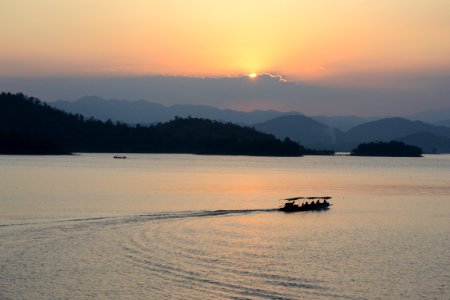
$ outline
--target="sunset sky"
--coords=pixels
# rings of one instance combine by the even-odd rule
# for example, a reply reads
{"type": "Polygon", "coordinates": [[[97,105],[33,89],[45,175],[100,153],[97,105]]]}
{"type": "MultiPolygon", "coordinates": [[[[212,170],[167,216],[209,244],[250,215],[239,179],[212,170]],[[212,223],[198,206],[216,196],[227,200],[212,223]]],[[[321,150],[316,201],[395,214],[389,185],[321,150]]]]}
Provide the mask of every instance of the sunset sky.
{"type": "MultiPolygon", "coordinates": [[[[292,0],[232,0],[222,1],[200,0],[137,0],[133,1],[119,0],[2,0],[0,4],[0,89],[20,88],[20,79],[65,78],[152,76],[222,77],[264,73],[278,74],[293,82],[301,82],[321,86],[364,88],[416,94],[419,89],[427,95],[421,104],[414,102],[418,109],[426,108],[427,100],[434,107],[450,106],[450,99],[427,93],[436,86],[447,85],[450,75],[450,0],[383,0],[373,1],[351,0],[329,1],[323,0],[306,1],[292,0]]],[[[65,96],[41,94],[50,99],[65,96]]]]}

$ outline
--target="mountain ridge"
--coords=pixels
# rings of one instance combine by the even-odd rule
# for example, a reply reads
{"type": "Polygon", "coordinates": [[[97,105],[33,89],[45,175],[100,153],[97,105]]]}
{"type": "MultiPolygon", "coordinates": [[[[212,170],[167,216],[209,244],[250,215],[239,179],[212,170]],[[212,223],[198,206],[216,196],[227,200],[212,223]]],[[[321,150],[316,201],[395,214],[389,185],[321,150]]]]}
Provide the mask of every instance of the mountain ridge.
{"type": "Polygon", "coordinates": [[[289,138],[310,148],[315,149],[323,149],[332,150],[338,136],[342,134],[339,130],[324,124],[312,118],[306,116],[292,115],[282,116],[254,125],[255,129],[267,133],[272,134],[280,139],[289,138]]]}
{"type": "Polygon", "coordinates": [[[205,105],[198,105],[178,104],[170,106],[165,106],[161,104],[145,100],[138,100],[134,101],[111,99],[106,99],[96,96],[86,96],[73,101],[60,100],[48,104],[54,107],[72,113],[78,113],[88,117],[93,117],[103,121],[110,119],[114,121],[119,121],[131,124],[149,124],[168,121],[176,117],[197,117],[211,119],[239,124],[244,124],[249,125],[265,121],[278,116],[296,114],[301,115],[302,113],[297,111],[285,112],[281,112],[274,110],[256,110],[248,112],[240,111],[229,109],[223,109],[205,105]]]}

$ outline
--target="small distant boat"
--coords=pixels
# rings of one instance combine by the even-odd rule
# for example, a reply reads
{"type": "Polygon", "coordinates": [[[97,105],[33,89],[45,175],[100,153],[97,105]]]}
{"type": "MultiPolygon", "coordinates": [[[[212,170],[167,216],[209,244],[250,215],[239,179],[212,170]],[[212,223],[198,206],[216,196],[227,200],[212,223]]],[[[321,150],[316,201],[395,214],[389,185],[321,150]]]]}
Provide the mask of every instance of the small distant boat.
{"type": "Polygon", "coordinates": [[[124,156],[118,156],[116,155],[112,157],[115,159],[125,159],[128,157],[124,156]]]}
{"type": "Polygon", "coordinates": [[[327,201],[333,197],[325,196],[320,197],[296,197],[281,199],[287,202],[283,206],[277,210],[287,212],[310,211],[316,211],[327,210],[332,205],[327,201]],[[305,202],[300,205],[295,202],[299,200],[306,200],[305,202]],[[308,200],[312,201],[308,204],[308,200]],[[319,201],[322,200],[322,202],[319,201]]]}

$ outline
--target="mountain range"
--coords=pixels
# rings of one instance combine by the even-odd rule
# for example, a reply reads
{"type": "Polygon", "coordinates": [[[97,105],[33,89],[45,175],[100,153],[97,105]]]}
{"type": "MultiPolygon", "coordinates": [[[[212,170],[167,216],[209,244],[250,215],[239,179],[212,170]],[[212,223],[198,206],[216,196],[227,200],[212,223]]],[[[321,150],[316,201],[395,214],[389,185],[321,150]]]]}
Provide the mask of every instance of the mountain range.
{"type": "Polygon", "coordinates": [[[409,116],[411,119],[397,117],[391,118],[365,118],[353,116],[306,116],[297,111],[283,112],[272,110],[259,110],[247,112],[196,105],[181,105],[167,106],[142,100],[135,101],[117,100],[106,100],[99,97],[90,96],[79,99],[73,102],[63,101],[52,102],[50,105],[68,112],[81,114],[86,117],[92,117],[105,121],[109,119],[132,124],[151,124],[168,121],[176,117],[198,117],[252,126],[259,131],[271,134],[278,138],[283,139],[287,137],[309,148],[342,151],[350,151],[359,144],[368,142],[397,140],[423,148],[424,153],[450,153],[450,127],[444,126],[448,124],[450,119],[450,110],[430,111],[409,116]],[[428,119],[436,124],[431,124],[413,119],[428,119]]]}
{"type": "Polygon", "coordinates": [[[283,115],[301,115],[301,113],[293,111],[287,112],[281,112],[273,110],[258,110],[246,112],[228,109],[220,109],[215,107],[202,105],[180,105],[166,106],[144,100],[131,101],[111,99],[107,100],[100,97],[92,96],[87,96],[72,102],[62,100],[49,103],[53,107],[72,113],[76,113],[104,121],[108,120],[124,122],[130,124],[150,124],[162,122],[166,122],[176,117],[196,117],[248,125],[265,121],[283,115]]]}

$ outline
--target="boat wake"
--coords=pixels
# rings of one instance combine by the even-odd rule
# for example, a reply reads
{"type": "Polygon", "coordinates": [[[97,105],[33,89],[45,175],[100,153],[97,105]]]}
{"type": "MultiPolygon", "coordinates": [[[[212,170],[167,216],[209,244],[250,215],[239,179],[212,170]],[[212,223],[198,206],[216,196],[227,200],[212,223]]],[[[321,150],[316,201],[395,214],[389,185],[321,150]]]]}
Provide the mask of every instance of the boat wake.
{"type": "Polygon", "coordinates": [[[115,216],[80,218],[66,219],[46,220],[42,220],[26,222],[15,222],[0,224],[0,228],[4,227],[23,226],[29,226],[57,224],[65,223],[70,224],[80,223],[91,224],[103,223],[112,225],[113,224],[134,223],[150,221],[164,220],[177,219],[192,218],[209,217],[231,215],[245,214],[269,212],[273,212],[279,210],[274,208],[270,208],[268,209],[252,209],[230,210],[209,210],[187,211],[161,212],[135,215],[115,216]]]}
{"type": "Polygon", "coordinates": [[[173,219],[182,218],[203,217],[207,217],[220,216],[234,214],[246,214],[262,212],[271,212],[279,210],[272,208],[270,209],[253,209],[231,210],[208,210],[192,211],[172,212],[152,214],[147,214],[139,215],[139,217],[145,217],[151,219],[173,219]]]}

